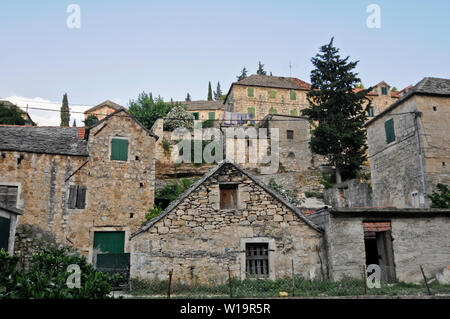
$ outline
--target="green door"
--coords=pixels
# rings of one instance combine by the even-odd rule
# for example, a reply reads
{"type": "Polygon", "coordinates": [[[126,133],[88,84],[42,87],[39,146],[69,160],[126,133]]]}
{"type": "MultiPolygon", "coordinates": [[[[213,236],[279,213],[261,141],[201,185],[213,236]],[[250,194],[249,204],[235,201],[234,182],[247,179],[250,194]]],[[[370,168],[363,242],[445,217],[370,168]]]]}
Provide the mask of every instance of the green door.
{"type": "Polygon", "coordinates": [[[124,253],[125,236],[125,232],[121,231],[122,232],[94,232],[94,248],[104,253],[124,253]]]}
{"type": "Polygon", "coordinates": [[[10,230],[10,219],[0,217],[0,249],[4,248],[7,252],[8,251],[8,247],[10,230]]]}

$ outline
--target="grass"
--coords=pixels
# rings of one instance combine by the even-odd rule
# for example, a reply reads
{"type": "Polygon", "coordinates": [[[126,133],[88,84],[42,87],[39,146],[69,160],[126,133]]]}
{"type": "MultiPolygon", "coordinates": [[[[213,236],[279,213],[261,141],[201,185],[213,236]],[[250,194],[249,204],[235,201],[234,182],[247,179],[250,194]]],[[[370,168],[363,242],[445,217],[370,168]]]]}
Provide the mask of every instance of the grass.
{"type": "MultiPolygon", "coordinates": [[[[349,278],[345,278],[337,282],[326,280],[307,280],[297,276],[294,281],[295,287],[294,296],[299,297],[357,296],[364,295],[364,285],[363,280],[349,278]]],[[[262,279],[253,279],[239,280],[234,278],[232,281],[232,289],[233,297],[242,298],[268,298],[279,297],[280,292],[287,292],[291,298],[292,294],[292,278],[287,278],[274,280],[262,279]]],[[[176,282],[171,284],[171,297],[176,298],[229,298],[229,282],[215,285],[204,285],[196,284],[190,285],[180,282],[176,282]]],[[[417,284],[398,282],[391,284],[382,284],[380,288],[367,289],[367,295],[393,296],[416,295],[427,295],[427,290],[425,284],[417,284]]],[[[157,298],[166,298],[168,289],[168,281],[141,281],[133,280],[132,285],[134,289],[130,292],[134,297],[145,296],[149,296],[157,298]]],[[[442,285],[435,282],[430,284],[431,294],[445,294],[450,295],[450,285],[442,285]]]]}

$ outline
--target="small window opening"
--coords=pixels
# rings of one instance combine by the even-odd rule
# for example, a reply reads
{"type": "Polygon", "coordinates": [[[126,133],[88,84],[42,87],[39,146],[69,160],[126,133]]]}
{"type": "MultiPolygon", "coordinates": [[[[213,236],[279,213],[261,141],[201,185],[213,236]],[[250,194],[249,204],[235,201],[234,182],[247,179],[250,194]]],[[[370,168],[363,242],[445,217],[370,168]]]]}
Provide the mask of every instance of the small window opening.
{"type": "Polygon", "coordinates": [[[269,275],[269,268],[268,247],[268,243],[246,243],[246,271],[247,275],[259,277],[261,276],[265,276],[269,275]]]}
{"type": "Polygon", "coordinates": [[[220,209],[237,209],[237,194],[238,184],[220,184],[219,189],[220,187],[220,209]]]}

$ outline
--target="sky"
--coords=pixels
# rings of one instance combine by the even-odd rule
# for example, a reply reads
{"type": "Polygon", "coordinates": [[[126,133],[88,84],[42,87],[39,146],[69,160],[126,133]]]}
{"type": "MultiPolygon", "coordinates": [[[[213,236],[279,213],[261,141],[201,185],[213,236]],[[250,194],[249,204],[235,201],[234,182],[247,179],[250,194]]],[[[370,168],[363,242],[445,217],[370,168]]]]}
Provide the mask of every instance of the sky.
{"type": "MultiPolygon", "coordinates": [[[[160,95],[166,100],[184,100],[188,91],[193,100],[206,99],[209,80],[214,90],[219,80],[223,91],[227,91],[244,66],[254,74],[259,60],[267,71],[279,76],[293,76],[309,82],[312,67],[311,59],[333,36],[341,54],[359,62],[356,70],[366,87],[384,81],[400,89],[416,83],[426,76],[450,78],[450,0],[423,1],[419,0],[375,0],[267,1],[263,0],[191,1],[90,0],[50,1],[1,0],[0,5],[0,99],[8,99],[24,106],[59,109],[63,94],[67,93],[72,111],[80,112],[107,99],[125,106],[142,91],[160,95]],[[365,20],[373,13],[366,10],[371,3],[380,7],[380,28],[369,28],[365,20]],[[71,3],[80,7],[80,28],[68,28],[67,21],[74,12],[66,10],[71,3]]],[[[59,125],[59,113],[30,110],[31,117],[40,125],[59,125]]],[[[74,113],[77,124],[81,125],[82,114],[74,113]]]]}

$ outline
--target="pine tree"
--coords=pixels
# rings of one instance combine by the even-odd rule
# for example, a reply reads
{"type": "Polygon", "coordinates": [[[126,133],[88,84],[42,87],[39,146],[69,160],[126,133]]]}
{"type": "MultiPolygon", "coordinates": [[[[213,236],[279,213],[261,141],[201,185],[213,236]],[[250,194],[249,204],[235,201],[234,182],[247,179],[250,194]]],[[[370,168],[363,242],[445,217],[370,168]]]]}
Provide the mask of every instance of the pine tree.
{"type": "Polygon", "coordinates": [[[223,93],[222,93],[220,85],[220,82],[217,83],[217,88],[215,92],[214,93],[214,99],[216,100],[220,100],[221,97],[223,93]]]}
{"type": "Polygon", "coordinates": [[[208,95],[207,99],[208,101],[212,101],[213,99],[212,89],[211,86],[211,82],[209,82],[208,89],[208,95]]]}
{"type": "Polygon", "coordinates": [[[189,93],[187,93],[187,95],[185,99],[185,101],[191,101],[191,97],[189,93]]]}
{"type": "Polygon", "coordinates": [[[263,69],[264,65],[265,64],[260,63],[262,62],[260,61],[259,60],[257,72],[255,72],[259,75],[266,75],[266,71],[263,69]]]}
{"type": "Polygon", "coordinates": [[[361,82],[356,73],[352,72],[358,62],[348,62],[349,57],[343,58],[338,54],[339,50],[333,46],[334,37],[329,44],[322,46],[319,53],[311,60],[315,68],[311,73],[311,89],[307,95],[310,107],[301,112],[314,122],[310,144],[313,152],[327,157],[331,165],[336,167],[336,182],[340,183],[343,177],[353,177],[366,159],[366,132],[364,128],[364,124],[367,118],[363,104],[367,101],[370,108],[370,101],[366,95],[370,89],[354,92],[353,87],[361,82]]]}
{"type": "Polygon", "coordinates": [[[237,75],[237,80],[240,81],[246,78],[247,78],[247,71],[245,67],[241,70],[241,73],[238,77],[237,75]]]}
{"type": "Polygon", "coordinates": [[[61,122],[60,126],[63,127],[69,127],[70,115],[69,105],[68,102],[67,93],[65,93],[63,97],[62,105],[60,111],[61,122]]]}
{"type": "Polygon", "coordinates": [[[77,126],[76,123],[76,118],[75,120],[74,118],[72,127],[76,127],[77,126]]]}

